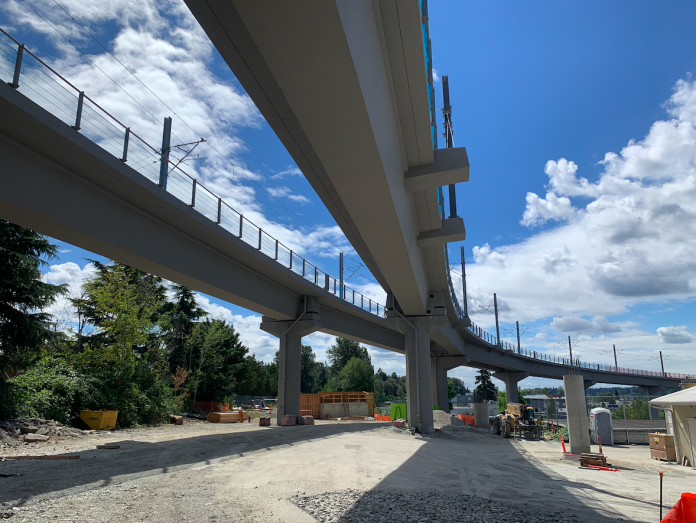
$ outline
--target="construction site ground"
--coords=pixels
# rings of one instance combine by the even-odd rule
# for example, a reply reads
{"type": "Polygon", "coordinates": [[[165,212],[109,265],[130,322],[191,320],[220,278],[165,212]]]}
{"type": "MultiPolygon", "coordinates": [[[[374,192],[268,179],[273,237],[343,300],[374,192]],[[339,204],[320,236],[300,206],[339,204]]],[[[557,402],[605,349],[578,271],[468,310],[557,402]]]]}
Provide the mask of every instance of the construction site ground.
{"type": "Polygon", "coordinates": [[[5,455],[80,455],[78,460],[7,460],[0,463],[0,514],[17,521],[129,522],[218,521],[266,522],[359,521],[578,521],[585,522],[618,521],[653,522],[659,519],[659,470],[665,470],[664,498],[670,507],[682,491],[696,492],[696,470],[651,460],[647,446],[603,447],[610,463],[622,472],[581,469],[576,461],[564,460],[559,442],[511,441],[479,429],[448,426],[430,436],[412,435],[383,422],[317,421],[315,426],[259,427],[256,419],[252,423],[218,424],[186,420],[186,424],[108,432],[0,450],[5,455]],[[96,449],[97,444],[120,443],[118,450],[96,449]]]}

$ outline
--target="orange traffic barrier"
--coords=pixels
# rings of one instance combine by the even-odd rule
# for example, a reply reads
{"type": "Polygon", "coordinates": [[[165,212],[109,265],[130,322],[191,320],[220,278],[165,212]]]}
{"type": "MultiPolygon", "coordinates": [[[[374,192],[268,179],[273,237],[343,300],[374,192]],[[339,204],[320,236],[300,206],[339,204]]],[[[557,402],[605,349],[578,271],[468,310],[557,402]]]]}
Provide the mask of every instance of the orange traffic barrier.
{"type": "Polygon", "coordinates": [[[391,419],[389,415],[381,415],[377,413],[375,413],[374,416],[376,421],[391,421],[391,419]]]}
{"type": "Polygon", "coordinates": [[[680,499],[661,521],[661,523],[688,523],[696,521],[696,493],[683,493],[680,499]]]}
{"type": "Polygon", "coordinates": [[[475,426],[475,421],[473,416],[463,414],[459,414],[455,416],[464,422],[464,424],[468,424],[472,426],[475,426]]]}

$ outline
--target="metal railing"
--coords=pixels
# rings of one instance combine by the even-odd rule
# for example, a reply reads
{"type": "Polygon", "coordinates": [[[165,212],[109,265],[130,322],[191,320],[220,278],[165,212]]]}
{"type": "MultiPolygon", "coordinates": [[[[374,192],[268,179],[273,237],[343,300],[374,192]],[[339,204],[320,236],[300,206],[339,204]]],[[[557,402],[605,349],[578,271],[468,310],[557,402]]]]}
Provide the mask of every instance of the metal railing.
{"type": "Polygon", "coordinates": [[[595,363],[584,362],[577,359],[570,360],[570,359],[553,356],[543,352],[530,350],[514,345],[503,340],[498,341],[495,336],[490,334],[483,329],[472,322],[468,329],[469,331],[482,340],[492,345],[497,345],[503,350],[509,351],[518,355],[541,361],[562,365],[579,369],[584,369],[607,372],[650,377],[661,377],[692,380],[696,379],[696,375],[691,375],[676,373],[664,373],[657,371],[653,371],[611,366],[595,363]]]}
{"type": "Polygon", "coordinates": [[[27,97],[139,173],[238,238],[267,256],[269,260],[289,269],[309,282],[365,311],[378,316],[384,316],[385,310],[383,305],[345,285],[341,288],[340,281],[317,267],[256,225],[175,164],[163,150],[152,146],[132,130],[118,120],[1,28],[0,32],[8,39],[0,37],[0,78],[27,97]]]}

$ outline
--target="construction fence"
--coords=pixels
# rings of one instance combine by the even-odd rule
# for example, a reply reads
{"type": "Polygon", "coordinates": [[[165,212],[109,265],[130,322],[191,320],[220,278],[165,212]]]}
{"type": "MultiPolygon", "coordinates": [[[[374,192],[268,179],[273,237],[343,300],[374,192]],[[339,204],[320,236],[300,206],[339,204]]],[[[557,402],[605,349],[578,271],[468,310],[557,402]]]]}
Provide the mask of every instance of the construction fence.
{"type": "Polygon", "coordinates": [[[363,417],[374,416],[375,411],[374,394],[366,392],[321,392],[316,394],[301,394],[300,403],[300,415],[310,415],[318,419],[326,419],[353,416],[363,417]]]}

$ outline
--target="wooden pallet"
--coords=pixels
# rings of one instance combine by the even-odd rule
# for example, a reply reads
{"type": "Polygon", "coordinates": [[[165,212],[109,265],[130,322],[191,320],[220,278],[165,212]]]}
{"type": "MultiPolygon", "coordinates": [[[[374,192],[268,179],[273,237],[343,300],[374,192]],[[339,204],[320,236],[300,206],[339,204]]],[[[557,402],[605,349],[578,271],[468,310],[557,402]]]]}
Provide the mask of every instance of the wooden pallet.
{"type": "Polygon", "coordinates": [[[594,466],[607,467],[607,462],[605,454],[596,453],[583,453],[580,457],[580,462],[581,466],[594,465],[594,466]]]}

